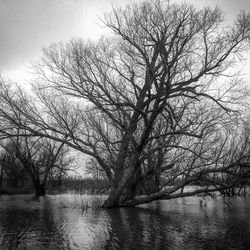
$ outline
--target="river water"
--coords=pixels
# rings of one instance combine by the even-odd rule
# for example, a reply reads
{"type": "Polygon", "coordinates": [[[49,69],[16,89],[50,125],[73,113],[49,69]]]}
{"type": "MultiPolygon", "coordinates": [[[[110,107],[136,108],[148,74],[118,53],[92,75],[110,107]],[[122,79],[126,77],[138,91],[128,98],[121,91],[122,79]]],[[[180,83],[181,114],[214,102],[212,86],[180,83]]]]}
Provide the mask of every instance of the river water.
{"type": "Polygon", "coordinates": [[[212,198],[191,197],[167,201],[156,202],[135,208],[124,208],[104,210],[100,209],[88,209],[84,211],[74,206],[76,199],[72,193],[63,195],[49,195],[45,197],[38,198],[28,195],[9,196],[5,195],[0,196],[0,249],[30,249],[34,250],[45,249],[130,249],[237,249],[250,249],[250,197],[236,197],[223,199],[222,197],[212,198]]]}

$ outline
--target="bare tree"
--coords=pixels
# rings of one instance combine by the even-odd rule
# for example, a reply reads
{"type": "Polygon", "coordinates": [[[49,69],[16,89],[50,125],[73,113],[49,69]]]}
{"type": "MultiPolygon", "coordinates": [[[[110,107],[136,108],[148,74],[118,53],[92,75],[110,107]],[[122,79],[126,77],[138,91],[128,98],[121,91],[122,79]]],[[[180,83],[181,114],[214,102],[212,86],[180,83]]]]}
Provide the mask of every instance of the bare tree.
{"type": "Polygon", "coordinates": [[[85,173],[94,179],[98,181],[100,179],[102,179],[106,177],[105,173],[98,163],[94,158],[90,158],[87,163],[85,169],[85,173]]]}
{"type": "Polygon", "coordinates": [[[53,167],[54,168],[51,168],[49,172],[48,181],[51,185],[52,187],[56,187],[56,188],[60,187],[63,183],[63,180],[67,177],[70,172],[75,172],[75,171],[78,167],[76,166],[74,157],[70,155],[72,153],[69,148],[64,145],[65,146],[61,148],[56,162],[53,167]]]}
{"type": "MultiPolygon", "coordinates": [[[[66,174],[66,171],[70,170],[70,166],[65,156],[67,152],[64,149],[64,143],[58,143],[50,140],[50,139],[32,136],[33,137],[27,136],[26,131],[20,130],[18,128],[16,134],[13,130],[13,133],[15,136],[7,138],[7,142],[1,143],[1,147],[4,148],[5,154],[7,156],[11,159],[7,160],[5,156],[5,172],[9,172],[13,167],[15,171],[11,171],[12,174],[17,173],[18,174],[20,170],[24,171],[29,175],[33,185],[36,195],[45,195],[46,186],[49,179],[52,175],[54,177],[56,172],[62,175],[62,173],[66,174]]],[[[17,179],[15,182],[21,178],[17,175],[17,179]]],[[[25,176],[23,171],[21,176],[25,176]]]]}
{"type": "Polygon", "coordinates": [[[3,152],[1,152],[0,157],[0,165],[1,169],[0,174],[0,189],[1,189],[3,181],[4,172],[4,168],[5,164],[6,156],[3,152]]]}
{"type": "MultiPolygon", "coordinates": [[[[81,40],[73,40],[65,45],[61,44],[52,45],[44,51],[44,56],[40,64],[36,66],[38,81],[35,85],[37,97],[43,105],[38,109],[20,90],[14,97],[5,85],[1,100],[7,106],[0,108],[1,119],[8,124],[15,124],[26,129],[32,135],[46,137],[62,142],[94,158],[107,175],[111,185],[111,192],[103,207],[123,206],[132,206],[158,199],[168,199],[200,193],[226,189],[229,185],[215,185],[217,173],[223,173],[240,164],[248,164],[248,144],[239,144],[238,154],[227,149],[233,139],[228,139],[224,128],[232,119],[238,98],[232,98],[232,94],[237,88],[237,81],[232,85],[225,83],[228,74],[235,71],[233,67],[240,61],[249,44],[250,16],[244,12],[240,13],[233,26],[224,26],[222,10],[206,8],[199,10],[188,4],[176,4],[163,1],[145,2],[128,6],[124,9],[114,9],[112,13],[106,16],[104,22],[114,33],[114,37],[101,39],[98,43],[85,43],[81,40]],[[151,179],[155,178],[160,186],[146,196],[136,197],[137,191],[151,179]],[[191,192],[185,192],[183,187],[198,180],[211,184],[191,192]],[[183,180],[178,184],[173,181],[178,179],[183,180]]],[[[6,134],[9,130],[2,128],[1,133],[6,134]]]]}

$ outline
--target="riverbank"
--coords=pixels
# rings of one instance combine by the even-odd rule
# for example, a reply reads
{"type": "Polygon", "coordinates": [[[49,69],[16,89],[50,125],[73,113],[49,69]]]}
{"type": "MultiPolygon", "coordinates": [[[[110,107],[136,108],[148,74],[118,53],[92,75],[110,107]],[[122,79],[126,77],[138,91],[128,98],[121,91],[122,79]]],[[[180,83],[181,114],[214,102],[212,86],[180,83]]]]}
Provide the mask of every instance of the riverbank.
{"type": "MultiPolygon", "coordinates": [[[[107,193],[108,181],[104,179],[100,179],[84,178],[76,178],[70,177],[63,180],[62,180],[61,184],[49,182],[46,188],[46,194],[58,194],[71,193],[92,194],[107,193]]],[[[8,184],[3,183],[1,188],[0,189],[0,195],[3,194],[7,195],[26,194],[34,194],[34,190],[31,184],[26,184],[25,186],[21,187],[13,187],[6,185],[8,184]]]]}

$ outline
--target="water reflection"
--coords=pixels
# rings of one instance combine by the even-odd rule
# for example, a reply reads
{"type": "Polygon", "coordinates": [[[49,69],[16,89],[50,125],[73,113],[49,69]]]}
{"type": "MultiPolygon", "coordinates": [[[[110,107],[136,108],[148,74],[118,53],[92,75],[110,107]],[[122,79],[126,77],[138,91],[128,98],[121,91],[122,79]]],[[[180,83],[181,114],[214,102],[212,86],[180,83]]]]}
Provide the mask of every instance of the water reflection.
{"type": "Polygon", "coordinates": [[[201,204],[199,197],[192,197],[169,201],[157,202],[135,208],[123,208],[107,210],[88,210],[84,212],[78,209],[66,208],[61,203],[72,199],[71,195],[60,195],[37,198],[25,195],[23,196],[0,196],[0,249],[247,249],[250,245],[250,198],[237,197],[228,199],[225,203],[222,198],[206,201],[201,204]]]}
{"type": "Polygon", "coordinates": [[[69,241],[67,235],[61,232],[54,220],[54,214],[49,199],[43,197],[38,199],[32,197],[28,200],[25,196],[24,198],[11,201],[7,196],[0,204],[4,203],[0,211],[1,221],[1,249],[37,249],[37,246],[52,249],[63,249],[59,247],[63,243],[64,247],[69,248],[69,241]]]}

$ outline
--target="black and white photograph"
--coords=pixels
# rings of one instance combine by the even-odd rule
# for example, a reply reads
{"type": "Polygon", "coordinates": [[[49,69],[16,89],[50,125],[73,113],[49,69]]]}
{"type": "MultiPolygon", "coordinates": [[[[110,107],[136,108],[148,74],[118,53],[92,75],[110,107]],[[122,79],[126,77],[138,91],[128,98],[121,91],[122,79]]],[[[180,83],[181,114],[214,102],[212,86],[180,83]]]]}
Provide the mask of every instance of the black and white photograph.
{"type": "Polygon", "coordinates": [[[105,249],[138,250],[250,250],[250,0],[11,0],[0,0],[0,250],[100,250],[105,249]]]}

